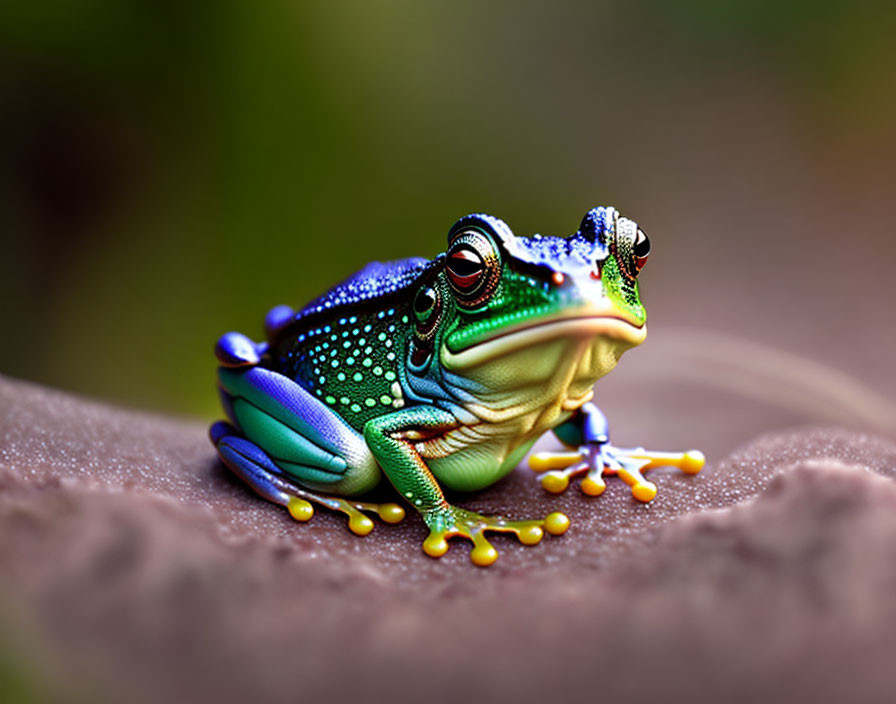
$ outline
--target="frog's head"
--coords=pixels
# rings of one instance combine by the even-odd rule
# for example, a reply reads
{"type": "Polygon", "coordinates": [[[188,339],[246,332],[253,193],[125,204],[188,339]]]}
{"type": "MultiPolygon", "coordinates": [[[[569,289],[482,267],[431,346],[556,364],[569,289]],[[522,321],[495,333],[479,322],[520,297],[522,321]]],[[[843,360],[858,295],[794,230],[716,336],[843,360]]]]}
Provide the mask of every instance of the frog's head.
{"type": "Polygon", "coordinates": [[[639,298],[637,277],[649,254],[649,240],[635,222],[621,216],[612,208],[599,207],[587,212],[577,232],[567,238],[547,236],[516,237],[502,220],[480,213],[461,218],[449,231],[447,249],[440,272],[430,285],[420,288],[415,300],[417,361],[423,363],[438,344],[443,364],[453,370],[468,367],[526,348],[538,347],[541,342],[566,338],[586,341],[597,339],[612,343],[614,362],[623,351],[642,342],[646,334],[646,312],[639,298]]]}

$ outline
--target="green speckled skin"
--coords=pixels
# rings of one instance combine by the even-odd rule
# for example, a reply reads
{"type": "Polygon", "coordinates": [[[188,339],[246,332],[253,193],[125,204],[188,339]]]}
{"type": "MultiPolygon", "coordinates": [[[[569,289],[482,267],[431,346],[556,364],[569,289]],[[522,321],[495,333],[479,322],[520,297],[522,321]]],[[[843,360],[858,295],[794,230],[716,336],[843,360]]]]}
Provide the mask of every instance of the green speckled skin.
{"type": "Polygon", "coordinates": [[[287,374],[313,393],[360,432],[369,419],[391,412],[402,405],[402,394],[399,379],[400,362],[406,348],[410,317],[409,305],[395,302],[401,307],[377,306],[346,317],[342,316],[321,320],[306,332],[302,343],[295,336],[280,344],[287,374]]]}

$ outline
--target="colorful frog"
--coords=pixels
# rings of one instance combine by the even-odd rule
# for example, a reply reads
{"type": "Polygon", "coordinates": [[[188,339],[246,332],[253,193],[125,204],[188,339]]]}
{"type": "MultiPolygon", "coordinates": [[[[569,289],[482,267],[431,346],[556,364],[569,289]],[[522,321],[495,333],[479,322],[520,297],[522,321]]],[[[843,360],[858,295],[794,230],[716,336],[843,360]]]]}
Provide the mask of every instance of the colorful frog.
{"type": "Polygon", "coordinates": [[[568,517],[558,512],[531,521],[479,515],[447,503],[441,487],[471,492],[492,485],[516,467],[538,437],[550,429],[574,451],[536,454],[529,461],[548,491],[563,492],[573,476],[585,474],[580,486],[586,494],[599,495],[605,487],[603,474],[617,474],[630,485],[636,500],[651,501],[657,490],[641,473],[652,466],[673,465],[694,474],[704,465],[700,452],[664,453],[618,449],[609,442],[606,419],[591,402],[594,382],[614,368],[622,352],[644,341],[646,316],[635,279],[649,256],[649,239],[636,223],[605,207],[589,210],[576,233],[566,238],[545,236],[515,237],[503,221],[485,214],[467,215],[450,227],[447,251],[430,261],[418,257],[391,263],[372,263],[297,312],[286,306],[274,307],[265,317],[266,342],[256,343],[238,333],[227,333],[217,342],[218,380],[228,422],[214,423],[209,434],[223,462],[261,496],[286,507],[297,521],[309,520],[315,503],[347,514],[351,531],[364,536],[374,527],[365,510],[392,524],[403,519],[405,510],[395,503],[375,504],[354,499],[374,487],[384,473],[404,500],[419,511],[430,531],[422,550],[436,558],[448,551],[447,538],[460,535],[472,541],[471,561],[483,567],[494,562],[498,553],[485,537],[486,531],[511,532],[526,545],[538,543],[546,531],[557,536],[568,528],[568,517]]]}

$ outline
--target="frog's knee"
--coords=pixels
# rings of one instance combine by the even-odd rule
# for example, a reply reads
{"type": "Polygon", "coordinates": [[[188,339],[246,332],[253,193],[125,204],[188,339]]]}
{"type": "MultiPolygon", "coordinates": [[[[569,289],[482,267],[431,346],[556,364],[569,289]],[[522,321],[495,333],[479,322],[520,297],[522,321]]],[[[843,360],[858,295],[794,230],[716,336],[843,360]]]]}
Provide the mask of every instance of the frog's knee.
{"type": "Polygon", "coordinates": [[[257,365],[266,348],[266,343],[257,344],[245,335],[235,332],[229,332],[220,337],[215,346],[215,354],[220,364],[225,367],[241,367],[257,365]]]}

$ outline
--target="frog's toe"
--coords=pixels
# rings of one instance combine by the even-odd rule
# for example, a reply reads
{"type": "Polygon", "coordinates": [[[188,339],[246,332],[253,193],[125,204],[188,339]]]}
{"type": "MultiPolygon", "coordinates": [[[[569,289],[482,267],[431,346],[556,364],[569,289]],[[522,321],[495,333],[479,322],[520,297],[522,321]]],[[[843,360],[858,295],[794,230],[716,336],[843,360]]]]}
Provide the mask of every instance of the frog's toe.
{"type": "Polygon", "coordinates": [[[288,499],[287,508],[291,516],[296,520],[300,522],[306,522],[312,518],[314,514],[313,506],[310,502],[295,496],[290,496],[288,499]]]}
{"type": "Polygon", "coordinates": [[[498,552],[485,538],[481,531],[473,534],[472,539],[474,546],[470,553],[470,558],[472,563],[478,566],[483,567],[489,566],[497,560],[498,556],[498,552]]]}
{"type": "Polygon", "coordinates": [[[590,466],[583,451],[568,451],[566,452],[542,452],[533,454],[529,460],[530,469],[541,474],[540,481],[543,488],[550,493],[559,494],[567,490],[571,479],[589,471],[590,466]]]}
{"type": "Polygon", "coordinates": [[[403,520],[406,514],[404,508],[397,504],[393,503],[385,503],[381,504],[376,504],[376,511],[381,519],[385,522],[391,524],[397,523],[403,520]]]}
{"type": "Polygon", "coordinates": [[[646,450],[642,448],[624,449],[608,445],[602,448],[606,464],[614,468],[607,471],[617,473],[620,478],[630,486],[634,498],[645,503],[653,500],[657,493],[657,486],[644,477],[644,472],[655,467],[666,466],[673,466],[690,475],[696,474],[703,468],[705,461],[703,454],[695,449],[685,452],[665,452],[646,450]]]}
{"type": "Polygon", "coordinates": [[[585,459],[585,454],[581,451],[549,452],[534,453],[529,459],[529,466],[534,472],[543,473],[540,479],[542,487],[550,493],[559,494],[565,492],[569,486],[570,479],[587,471],[589,466],[585,459]]]}
{"type": "Polygon", "coordinates": [[[657,488],[655,484],[645,479],[643,475],[637,471],[631,471],[623,469],[618,471],[619,476],[630,486],[632,495],[636,499],[644,503],[648,503],[654,499],[657,493],[657,488]]]}
{"type": "Polygon", "coordinates": [[[369,512],[378,515],[384,522],[392,524],[400,522],[405,516],[405,510],[400,506],[393,503],[377,503],[357,501],[335,497],[326,497],[331,503],[330,508],[345,513],[348,517],[348,528],[357,535],[364,536],[371,532],[374,527],[373,521],[362,512],[369,512]]]}
{"type": "Polygon", "coordinates": [[[544,518],[544,526],[548,533],[555,536],[561,535],[568,530],[570,523],[569,519],[563,512],[553,512],[544,518]]]}
{"type": "Polygon", "coordinates": [[[468,539],[474,544],[470,554],[470,560],[474,564],[483,568],[492,564],[498,559],[498,552],[485,536],[483,529],[465,527],[452,530],[433,530],[424,542],[423,547],[424,552],[431,557],[438,558],[445,554],[449,548],[447,537],[461,536],[468,539]]]}
{"type": "Polygon", "coordinates": [[[521,527],[517,532],[517,536],[520,542],[525,545],[534,545],[540,543],[544,536],[544,529],[539,525],[521,527]]]}
{"type": "Polygon", "coordinates": [[[705,466],[705,456],[698,450],[690,450],[686,452],[664,452],[647,450],[640,448],[625,450],[617,448],[612,448],[618,453],[626,455],[637,460],[646,461],[641,469],[645,471],[654,467],[667,466],[677,467],[686,474],[697,474],[705,466]]]}
{"type": "Polygon", "coordinates": [[[455,507],[450,506],[434,511],[424,518],[430,528],[430,533],[423,545],[424,552],[432,557],[441,557],[448,549],[448,539],[452,537],[463,537],[474,543],[470,555],[471,561],[478,566],[487,566],[492,564],[498,559],[498,552],[486,537],[486,532],[505,532],[515,534],[523,545],[534,545],[540,542],[544,536],[545,531],[553,535],[559,535],[567,530],[569,523],[568,518],[560,513],[552,513],[544,519],[513,521],[500,516],[486,516],[455,507]]]}
{"type": "Polygon", "coordinates": [[[438,558],[442,556],[448,551],[449,547],[446,537],[447,531],[432,530],[423,543],[423,551],[431,557],[438,558]]]}
{"type": "Polygon", "coordinates": [[[589,468],[587,475],[580,483],[580,488],[583,493],[590,496],[599,496],[606,490],[606,483],[603,477],[604,469],[602,465],[596,468],[589,468]]]}
{"type": "Polygon", "coordinates": [[[529,466],[532,471],[539,473],[555,470],[565,469],[580,462],[586,456],[578,449],[577,451],[552,451],[540,452],[532,454],[529,459],[529,466]]]}
{"type": "Polygon", "coordinates": [[[699,473],[705,464],[705,457],[703,453],[698,450],[693,449],[681,454],[680,463],[677,465],[682,472],[693,475],[699,473]]]}

